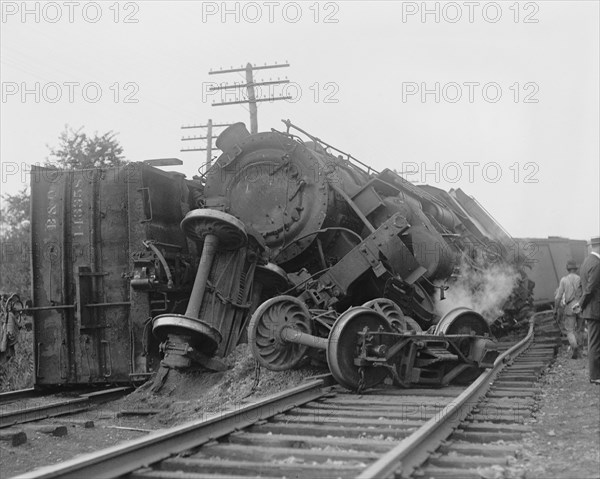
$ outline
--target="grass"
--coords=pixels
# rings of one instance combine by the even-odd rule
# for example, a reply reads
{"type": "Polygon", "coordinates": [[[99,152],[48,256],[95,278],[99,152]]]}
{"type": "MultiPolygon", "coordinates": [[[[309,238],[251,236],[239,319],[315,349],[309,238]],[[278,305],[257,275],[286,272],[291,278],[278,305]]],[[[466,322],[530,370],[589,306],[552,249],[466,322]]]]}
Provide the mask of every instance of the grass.
{"type": "Polygon", "coordinates": [[[25,328],[20,330],[18,340],[14,347],[14,355],[5,362],[0,365],[0,392],[22,389],[32,387],[34,383],[33,343],[33,331],[27,331],[25,328]]]}

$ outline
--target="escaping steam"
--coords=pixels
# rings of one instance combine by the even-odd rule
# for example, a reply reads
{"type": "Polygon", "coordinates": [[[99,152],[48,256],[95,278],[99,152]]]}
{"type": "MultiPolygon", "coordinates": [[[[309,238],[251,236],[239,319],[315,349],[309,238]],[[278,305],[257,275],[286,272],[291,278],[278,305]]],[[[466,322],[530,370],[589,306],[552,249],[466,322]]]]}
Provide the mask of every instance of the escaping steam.
{"type": "Polygon", "coordinates": [[[442,317],[451,310],[458,307],[468,307],[481,314],[490,324],[498,318],[503,315],[502,307],[509,298],[513,290],[517,286],[520,275],[514,267],[506,264],[497,264],[491,265],[484,269],[477,268],[463,261],[460,268],[460,272],[455,281],[448,284],[449,288],[446,292],[444,301],[437,298],[435,303],[436,313],[442,317]]]}

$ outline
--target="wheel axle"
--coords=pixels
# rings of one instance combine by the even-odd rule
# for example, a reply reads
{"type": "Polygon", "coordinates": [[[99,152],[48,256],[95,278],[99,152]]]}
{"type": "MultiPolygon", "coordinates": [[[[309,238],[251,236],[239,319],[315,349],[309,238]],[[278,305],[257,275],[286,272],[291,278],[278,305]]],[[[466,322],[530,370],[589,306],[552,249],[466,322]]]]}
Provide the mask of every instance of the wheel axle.
{"type": "Polygon", "coordinates": [[[221,332],[199,316],[213,262],[219,250],[234,250],[246,245],[247,237],[243,224],[233,216],[219,211],[207,209],[197,209],[188,213],[181,223],[181,227],[188,237],[202,244],[202,252],[195,279],[185,314],[166,314],[155,317],[153,321],[153,332],[162,342],[162,348],[165,354],[163,361],[167,366],[181,368],[190,366],[194,357],[211,357],[219,346],[223,338],[221,332]],[[195,356],[194,351],[201,354],[195,356]]]}
{"type": "Polygon", "coordinates": [[[272,370],[285,370],[296,366],[307,354],[309,349],[324,350],[329,369],[338,383],[351,390],[361,390],[375,386],[383,381],[386,376],[391,375],[397,385],[407,386],[416,383],[435,385],[446,385],[450,380],[463,378],[478,372],[480,368],[488,366],[489,358],[494,357],[494,344],[487,337],[485,320],[477,313],[466,308],[461,308],[442,318],[437,331],[432,334],[423,333],[417,322],[403,315],[400,308],[390,299],[380,298],[350,309],[339,315],[327,337],[316,336],[313,332],[315,326],[309,310],[300,299],[290,296],[278,296],[267,301],[257,308],[250,322],[248,335],[253,354],[260,364],[272,370]]]}

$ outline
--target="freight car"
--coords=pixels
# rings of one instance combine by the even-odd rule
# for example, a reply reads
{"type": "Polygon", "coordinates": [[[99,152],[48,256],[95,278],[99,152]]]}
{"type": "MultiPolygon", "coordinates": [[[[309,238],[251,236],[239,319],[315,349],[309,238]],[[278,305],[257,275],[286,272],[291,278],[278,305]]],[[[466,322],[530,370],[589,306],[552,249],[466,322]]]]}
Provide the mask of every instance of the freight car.
{"type": "Polygon", "coordinates": [[[165,368],[205,367],[216,371],[225,367],[221,359],[241,342],[248,341],[259,364],[274,370],[288,369],[308,360],[326,362],[338,381],[353,390],[372,386],[388,375],[398,384],[446,384],[452,380],[467,380],[481,368],[489,366],[497,355],[488,323],[478,312],[459,307],[441,317],[435,312],[434,297],[442,295],[464,264],[481,269],[498,262],[522,267],[511,239],[479,205],[459,190],[447,192],[428,186],[415,186],[390,170],[377,171],[286,121],[287,130],[249,134],[242,122],[227,128],[216,141],[222,154],[207,173],[192,180],[138,163],[115,169],[58,173],[38,168],[32,174],[32,220],[36,380],[37,384],[112,383],[145,378],[161,365],[165,368]]]}
{"type": "Polygon", "coordinates": [[[132,163],[118,168],[66,171],[33,166],[31,177],[31,252],[34,331],[34,352],[35,384],[40,387],[75,384],[125,383],[146,378],[159,364],[158,344],[149,331],[151,318],[163,312],[184,309],[191,290],[197,259],[195,245],[186,239],[178,224],[189,210],[198,206],[202,193],[202,184],[175,173],[168,173],[141,163],[132,163]]]}
{"type": "Polygon", "coordinates": [[[516,241],[521,245],[521,251],[526,251],[531,261],[531,269],[528,273],[529,278],[536,284],[533,293],[533,304],[537,310],[553,309],[554,303],[554,297],[560,280],[566,273],[566,266],[568,261],[574,261],[579,267],[587,255],[587,240],[576,240],[560,237],[549,237],[547,238],[520,238],[516,241]]]}

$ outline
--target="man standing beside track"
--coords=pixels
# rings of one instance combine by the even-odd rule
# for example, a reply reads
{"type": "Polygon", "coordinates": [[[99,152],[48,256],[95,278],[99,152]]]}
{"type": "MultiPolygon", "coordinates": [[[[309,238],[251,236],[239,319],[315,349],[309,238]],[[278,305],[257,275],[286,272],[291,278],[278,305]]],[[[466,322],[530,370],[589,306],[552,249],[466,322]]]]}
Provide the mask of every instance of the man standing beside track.
{"type": "Polygon", "coordinates": [[[582,311],[582,317],[587,321],[588,335],[588,349],[589,371],[590,382],[600,385],[600,237],[591,238],[589,246],[591,250],[590,254],[585,260],[580,268],[580,272],[582,291],[581,305],[582,311]]]}
{"type": "Polygon", "coordinates": [[[579,358],[580,354],[579,350],[582,340],[582,320],[577,316],[581,311],[579,304],[582,292],[580,278],[576,273],[578,268],[574,261],[568,260],[566,267],[568,274],[561,278],[558,289],[555,296],[555,310],[558,311],[560,305],[563,309],[564,326],[571,349],[573,359],[579,358]]]}

